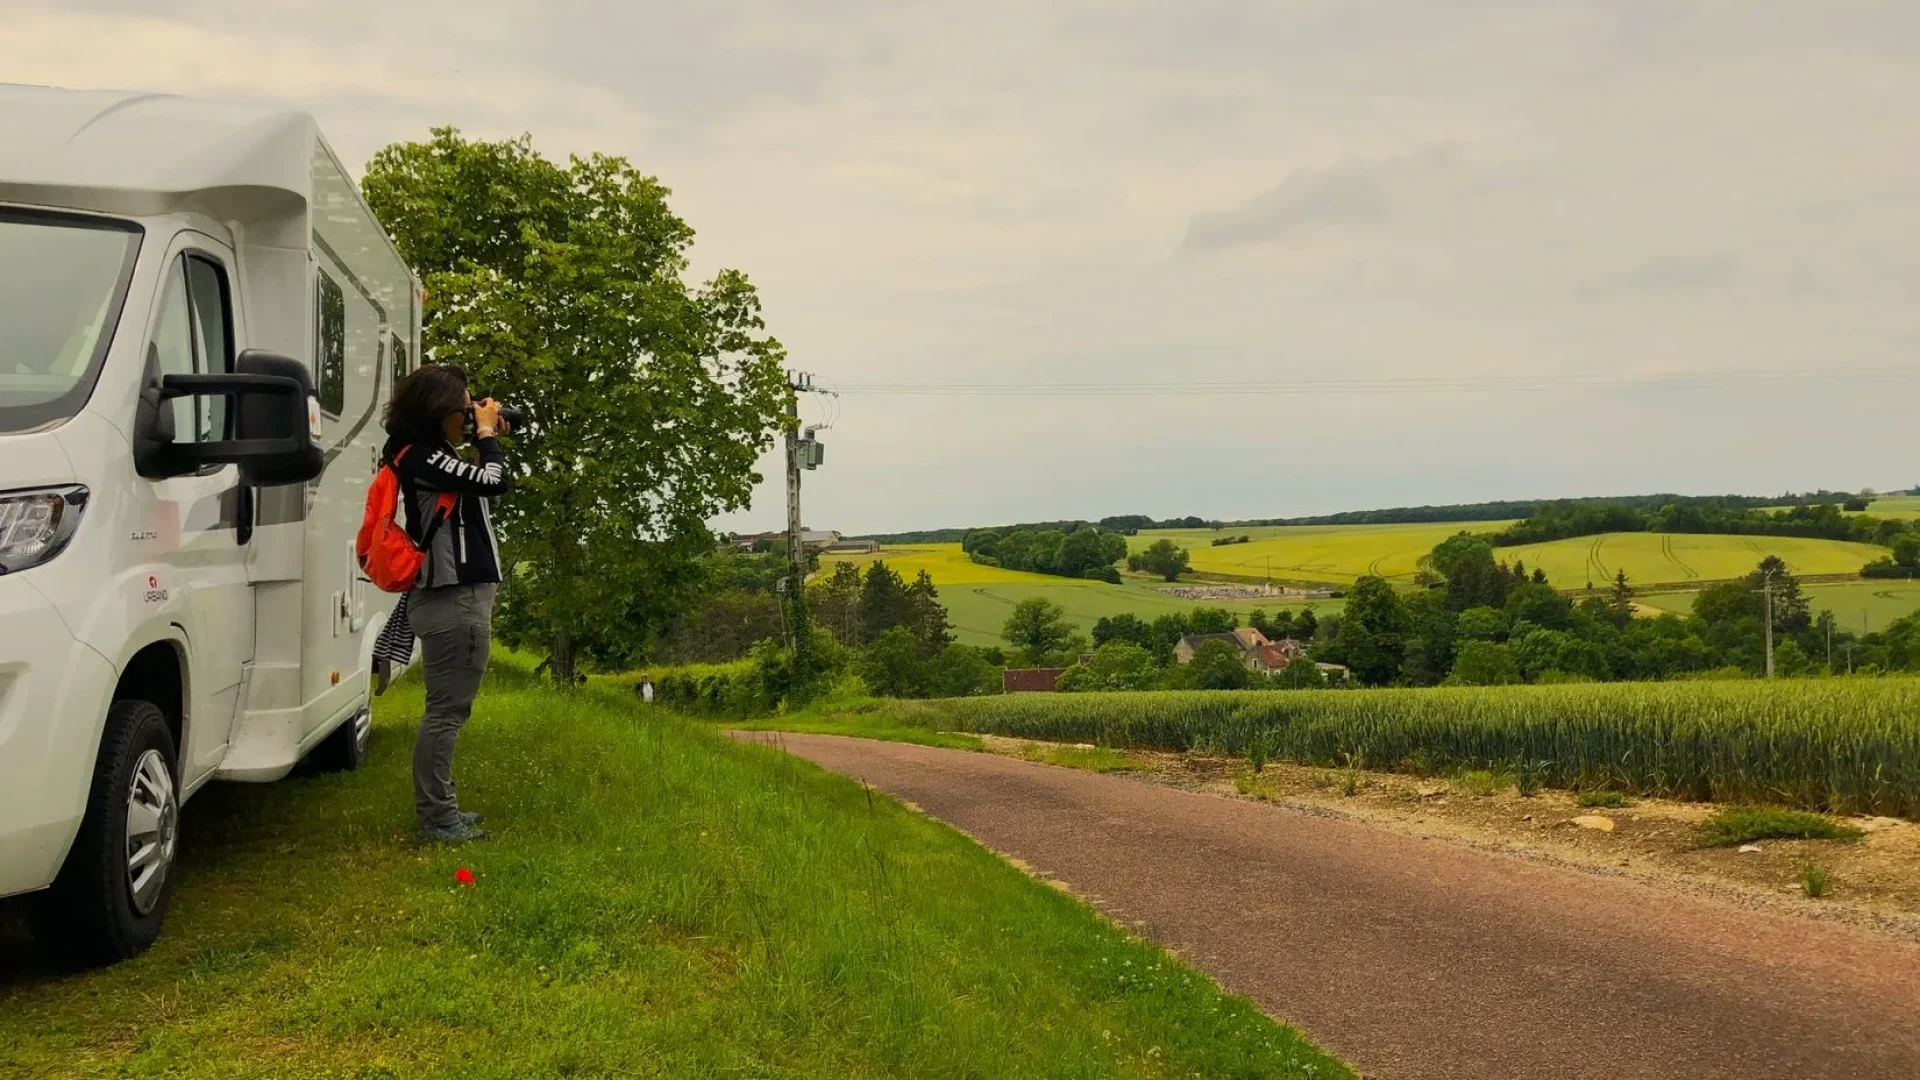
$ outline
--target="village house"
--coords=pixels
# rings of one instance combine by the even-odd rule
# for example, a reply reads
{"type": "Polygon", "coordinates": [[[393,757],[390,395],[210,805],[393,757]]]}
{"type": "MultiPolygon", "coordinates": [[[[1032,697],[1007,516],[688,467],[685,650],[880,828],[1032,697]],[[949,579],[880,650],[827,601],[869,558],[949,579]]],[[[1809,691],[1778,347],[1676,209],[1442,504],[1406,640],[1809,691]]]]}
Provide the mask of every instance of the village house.
{"type": "Polygon", "coordinates": [[[1208,641],[1222,641],[1231,644],[1241,653],[1243,661],[1250,670],[1265,673],[1281,670],[1308,650],[1306,644],[1290,637],[1277,642],[1268,640],[1259,630],[1244,626],[1229,633],[1186,635],[1174,646],[1175,661],[1182,664],[1191,663],[1198,649],[1208,641]]]}
{"type": "Polygon", "coordinates": [[[1065,672],[1066,668],[1008,668],[1003,671],[1003,693],[1016,693],[1055,692],[1059,678],[1065,672]]]}
{"type": "MultiPolygon", "coordinates": [[[[730,541],[737,550],[750,552],[764,547],[769,550],[783,549],[787,541],[787,532],[781,531],[764,533],[738,534],[733,536],[730,541]]],[[[817,551],[832,551],[842,543],[842,534],[830,530],[822,531],[802,529],[801,536],[803,547],[817,551]]],[[[871,541],[860,541],[859,544],[871,544],[871,541]]]]}

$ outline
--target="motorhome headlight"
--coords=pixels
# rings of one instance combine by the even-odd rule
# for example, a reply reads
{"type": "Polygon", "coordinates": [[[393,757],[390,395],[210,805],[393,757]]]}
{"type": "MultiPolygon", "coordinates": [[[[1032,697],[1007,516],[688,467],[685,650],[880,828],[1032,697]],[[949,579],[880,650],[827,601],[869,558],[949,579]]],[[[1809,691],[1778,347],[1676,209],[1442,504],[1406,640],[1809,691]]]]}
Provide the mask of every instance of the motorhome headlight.
{"type": "Polygon", "coordinates": [[[88,491],[83,485],[0,493],[0,574],[16,572],[47,562],[64,548],[76,530],[88,499],[88,491]]]}

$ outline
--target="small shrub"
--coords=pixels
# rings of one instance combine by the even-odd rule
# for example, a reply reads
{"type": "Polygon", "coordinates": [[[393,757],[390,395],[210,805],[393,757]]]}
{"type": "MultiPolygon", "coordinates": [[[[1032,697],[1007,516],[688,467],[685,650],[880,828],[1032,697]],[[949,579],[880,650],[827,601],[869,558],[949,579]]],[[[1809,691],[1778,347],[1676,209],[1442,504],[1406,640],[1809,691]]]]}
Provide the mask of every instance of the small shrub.
{"type": "Polygon", "coordinates": [[[1504,785],[1493,772],[1482,770],[1476,770],[1462,773],[1455,782],[1464,792],[1479,797],[1490,797],[1499,792],[1504,785]]]}
{"type": "Polygon", "coordinates": [[[1248,751],[1248,761],[1253,772],[1256,776],[1262,772],[1268,759],[1268,743],[1265,734],[1259,734],[1249,740],[1248,751]]]}
{"type": "Polygon", "coordinates": [[[1828,891],[1831,885],[1831,876],[1825,868],[1813,863],[1808,863],[1802,867],[1800,876],[1801,886],[1806,897],[1817,899],[1823,897],[1828,891]]]}
{"type": "Polygon", "coordinates": [[[1589,808],[1623,808],[1629,803],[1624,794],[1615,790],[1598,789],[1579,792],[1577,800],[1579,806],[1589,808]]]}
{"type": "Polygon", "coordinates": [[[1348,769],[1345,774],[1341,784],[1341,793],[1347,797],[1352,797],[1358,794],[1362,786],[1361,774],[1358,769],[1348,769]]]}
{"type": "Polygon", "coordinates": [[[1820,815],[1802,811],[1748,806],[1735,806],[1720,811],[1703,823],[1702,830],[1708,846],[1732,846],[1765,839],[1814,839],[1852,841],[1864,835],[1859,829],[1838,823],[1820,815]]]}

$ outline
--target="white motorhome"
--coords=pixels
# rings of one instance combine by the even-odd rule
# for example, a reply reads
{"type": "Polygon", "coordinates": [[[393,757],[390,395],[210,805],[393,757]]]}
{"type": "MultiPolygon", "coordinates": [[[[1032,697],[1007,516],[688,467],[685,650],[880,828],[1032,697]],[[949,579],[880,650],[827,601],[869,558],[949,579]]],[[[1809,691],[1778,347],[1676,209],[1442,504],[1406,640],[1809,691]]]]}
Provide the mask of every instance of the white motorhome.
{"type": "Polygon", "coordinates": [[[359,575],[352,545],[383,435],[377,410],[419,354],[420,288],[312,121],[299,111],[160,95],[0,86],[0,897],[27,892],[43,936],[86,958],[107,962],[138,952],[157,936],[172,884],[180,803],[211,780],[275,781],[312,753],[336,768],[355,768],[367,750],[370,652],[393,604],[359,575]]]}

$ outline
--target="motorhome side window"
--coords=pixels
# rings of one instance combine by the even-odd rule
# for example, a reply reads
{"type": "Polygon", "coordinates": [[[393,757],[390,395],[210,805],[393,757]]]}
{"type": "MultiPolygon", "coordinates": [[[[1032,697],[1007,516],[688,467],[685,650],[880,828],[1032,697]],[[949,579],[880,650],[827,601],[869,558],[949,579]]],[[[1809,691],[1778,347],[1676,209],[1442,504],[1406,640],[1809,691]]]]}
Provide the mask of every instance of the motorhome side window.
{"type": "Polygon", "coordinates": [[[398,335],[392,335],[390,342],[392,361],[392,381],[395,386],[409,373],[409,358],[405,344],[398,335]]]}
{"type": "MultiPolygon", "coordinates": [[[[195,373],[190,313],[186,299],[184,260],[177,260],[169,269],[155,326],[151,347],[162,375],[195,373]]],[[[191,441],[198,430],[196,415],[197,398],[182,396],[165,403],[173,410],[173,436],[176,441],[191,441]]]]}
{"type": "Polygon", "coordinates": [[[323,411],[336,418],[344,411],[345,384],[345,345],[346,313],[344,292],[323,270],[317,272],[316,295],[316,354],[318,398],[323,411]]]}
{"type": "MultiPolygon", "coordinates": [[[[230,293],[225,272],[219,264],[206,257],[188,254],[185,259],[188,298],[192,313],[193,339],[197,368],[202,373],[224,374],[233,372],[235,351],[231,317],[230,293]]],[[[195,398],[200,410],[196,429],[198,441],[216,441],[229,437],[228,399],[221,395],[195,398]]]]}
{"type": "MultiPolygon", "coordinates": [[[[162,374],[227,373],[233,370],[234,347],[230,311],[230,296],[224,271],[217,262],[197,255],[184,255],[169,268],[152,344],[162,374]]],[[[169,404],[174,411],[173,436],[178,442],[215,441],[227,436],[226,400],[217,396],[192,396],[173,399],[169,404]]]]}

